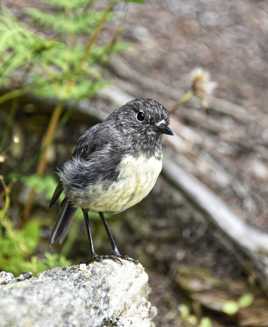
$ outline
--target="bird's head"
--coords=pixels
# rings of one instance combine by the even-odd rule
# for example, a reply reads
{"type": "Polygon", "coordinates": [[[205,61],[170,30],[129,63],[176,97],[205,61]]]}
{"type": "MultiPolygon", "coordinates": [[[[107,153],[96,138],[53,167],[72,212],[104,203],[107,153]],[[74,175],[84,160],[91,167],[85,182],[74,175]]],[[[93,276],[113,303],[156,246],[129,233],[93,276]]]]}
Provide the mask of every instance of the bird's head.
{"type": "Polygon", "coordinates": [[[108,119],[113,119],[118,127],[123,133],[126,138],[130,140],[135,148],[151,149],[159,144],[161,135],[165,134],[169,135],[173,135],[173,133],[169,126],[169,121],[168,112],[164,106],[155,100],[147,98],[136,98],[113,112],[108,119]]]}
{"type": "Polygon", "coordinates": [[[138,133],[142,134],[153,135],[156,137],[160,136],[162,134],[173,135],[173,133],[169,126],[169,120],[168,113],[165,107],[157,101],[152,99],[146,98],[136,98],[113,112],[109,118],[116,119],[118,124],[123,128],[126,133],[138,133]]]}

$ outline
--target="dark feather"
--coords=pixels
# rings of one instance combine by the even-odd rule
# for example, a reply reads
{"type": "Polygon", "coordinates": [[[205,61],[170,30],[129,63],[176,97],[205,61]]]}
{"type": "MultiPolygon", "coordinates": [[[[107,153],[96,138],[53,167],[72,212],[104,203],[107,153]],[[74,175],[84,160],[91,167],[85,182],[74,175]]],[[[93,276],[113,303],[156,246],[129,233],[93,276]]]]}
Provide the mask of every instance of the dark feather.
{"type": "Polygon", "coordinates": [[[60,181],[57,185],[57,186],[54,192],[50,202],[49,205],[50,208],[54,205],[59,198],[63,190],[63,187],[61,182],[60,181]]]}
{"type": "Polygon", "coordinates": [[[96,134],[99,128],[100,124],[97,124],[92,127],[86,130],[80,137],[77,143],[73,152],[73,157],[78,157],[87,160],[89,155],[95,150],[96,146],[96,134]]]}
{"type": "Polygon", "coordinates": [[[50,239],[50,244],[61,243],[62,243],[67,233],[69,225],[70,225],[71,219],[76,209],[71,205],[69,201],[64,201],[64,205],[60,217],[57,222],[51,234],[50,239]]]}

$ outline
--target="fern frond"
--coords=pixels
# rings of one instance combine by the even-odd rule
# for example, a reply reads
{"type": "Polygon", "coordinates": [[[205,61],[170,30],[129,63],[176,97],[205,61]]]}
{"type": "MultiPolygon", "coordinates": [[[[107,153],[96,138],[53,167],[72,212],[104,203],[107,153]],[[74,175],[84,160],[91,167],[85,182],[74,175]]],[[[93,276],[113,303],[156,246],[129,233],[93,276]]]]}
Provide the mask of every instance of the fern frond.
{"type": "Polygon", "coordinates": [[[46,49],[48,49],[52,46],[52,42],[40,37],[27,29],[21,24],[5,9],[0,16],[0,56],[1,60],[0,71],[0,86],[4,84],[6,86],[13,73],[17,70],[22,68],[31,62],[33,57],[34,57],[39,53],[46,49]]]}
{"type": "Polygon", "coordinates": [[[65,10],[71,10],[80,9],[86,6],[90,6],[91,5],[96,1],[92,0],[46,0],[46,4],[47,3],[55,7],[61,8],[65,10]]]}
{"type": "MultiPolygon", "coordinates": [[[[59,13],[55,15],[35,9],[31,8],[26,11],[27,14],[34,19],[35,22],[46,27],[48,27],[58,33],[66,33],[70,34],[85,33],[89,33],[93,31],[100,21],[103,15],[103,12],[92,11],[78,15],[72,16],[67,16],[63,13],[59,13]]],[[[110,18],[112,17],[110,14],[110,18]]]]}
{"type": "Polygon", "coordinates": [[[67,9],[73,8],[67,16],[62,10],[40,12],[38,9],[30,9],[26,12],[40,25],[46,26],[46,33],[49,29],[57,33],[52,38],[51,34],[32,32],[28,26],[21,23],[6,10],[0,12],[0,86],[12,87],[14,81],[24,89],[40,96],[57,98],[62,100],[71,99],[78,101],[93,95],[106,83],[102,78],[102,65],[109,59],[110,55],[123,48],[115,39],[97,46],[95,38],[90,45],[90,51],[88,51],[89,40],[93,40],[92,35],[97,35],[108,19],[112,18],[111,5],[102,10],[88,12],[80,6],[89,5],[93,1],[85,0],[77,0],[73,1],[65,0],[47,0],[48,4],[67,9]],[[16,73],[19,69],[23,78],[18,84],[16,73]],[[83,35],[86,31],[88,35],[87,42],[83,35]],[[27,74],[23,74],[25,70],[27,74]]]}

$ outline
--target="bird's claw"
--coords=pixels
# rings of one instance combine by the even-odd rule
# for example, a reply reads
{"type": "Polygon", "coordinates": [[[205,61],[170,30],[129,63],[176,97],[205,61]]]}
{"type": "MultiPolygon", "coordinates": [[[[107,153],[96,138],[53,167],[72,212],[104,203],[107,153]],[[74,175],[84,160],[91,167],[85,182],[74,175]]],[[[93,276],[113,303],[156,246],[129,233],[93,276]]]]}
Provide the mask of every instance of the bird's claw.
{"type": "Polygon", "coordinates": [[[94,255],[90,260],[90,262],[101,262],[106,259],[109,259],[121,264],[122,264],[122,261],[120,256],[112,255],[94,255]]]}
{"type": "Polygon", "coordinates": [[[97,254],[93,255],[91,259],[90,258],[90,263],[93,262],[100,262],[106,259],[109,259],[121,264],[121,265],[123,264],[122,260],[126,260],[134,263],[137,264],[139,263],[138,260],[136,260],[125,255],[112,254],[110,255],[95,255],[97,254]]]}
{"type": "Polygon", "coordinates": [[[123,260],[126,260],[133,263],[138,264],[139,264],[139,261],[136,259],[134,259],[126,255],[122,255],[118,256],[123,260]]]}

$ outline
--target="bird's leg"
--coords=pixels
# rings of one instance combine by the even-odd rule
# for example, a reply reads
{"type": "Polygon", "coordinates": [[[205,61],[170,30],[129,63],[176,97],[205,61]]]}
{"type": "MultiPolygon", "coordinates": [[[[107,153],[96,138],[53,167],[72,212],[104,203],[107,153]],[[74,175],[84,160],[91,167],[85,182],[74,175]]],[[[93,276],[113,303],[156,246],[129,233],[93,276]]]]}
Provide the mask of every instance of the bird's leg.
{"type": "Polygon", "coordinates": [[[85,223],[88,237],[90,245],[90,250],[91,258],[94,260],[96,260],[98,257],[95,251],[94,245],[93,242],[92,232],[91,225],[89,219],[88,210],[84,209],[82,209],[85,223]]]}
{"type": "Polygon", "coordinates": [[[110,242],[112,246],[112,250],[114,255],[120,257],[121,257],[121,254],[117,246],[114,238],[107,222],[105,218],[103,213],[101,211],[99,214],[106,231],[107,234],[109,238],[110,242]]]}

